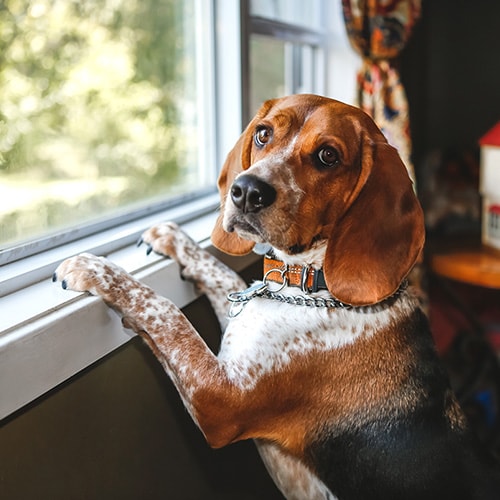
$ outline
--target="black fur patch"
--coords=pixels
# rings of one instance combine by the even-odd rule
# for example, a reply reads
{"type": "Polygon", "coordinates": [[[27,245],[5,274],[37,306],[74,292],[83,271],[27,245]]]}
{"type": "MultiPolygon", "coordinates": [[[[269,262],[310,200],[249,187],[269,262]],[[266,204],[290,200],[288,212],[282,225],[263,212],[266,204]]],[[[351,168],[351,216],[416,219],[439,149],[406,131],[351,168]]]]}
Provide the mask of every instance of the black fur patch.
{"type": "Polygon", "coordinates": [[[407,387],[420,388],[427,396],[417,409],[404,415],[389,412],[381,403],[380,411],[368,422],[340,432],[332,428],[315,438],[306,451],[307,458],[322,480],[340,500],[378,499],[441,500],[448,498],[456,500],[493,499],[499,497],[499,487],[488,471],[489,465],[475,453],[471,438],[459,429],[452,429],[446,415],[447,393],[449,389],[448,381],[435,352],[425,316],[420,311],[416,311],[412,320],[404,323],[398,333],[409,343],[414,355],[415,364],[407,387]]]}

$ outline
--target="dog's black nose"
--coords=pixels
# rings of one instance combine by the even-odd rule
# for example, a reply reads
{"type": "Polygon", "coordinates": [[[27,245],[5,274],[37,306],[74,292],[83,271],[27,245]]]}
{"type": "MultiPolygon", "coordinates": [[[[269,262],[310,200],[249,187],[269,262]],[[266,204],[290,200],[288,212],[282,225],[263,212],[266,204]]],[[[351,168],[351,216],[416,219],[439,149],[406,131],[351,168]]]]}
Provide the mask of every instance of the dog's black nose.
{"type": "Polygon", "coordinates": [[[272,186],[253,175],[243,175],[236,179],[231,188],[231,198],[236,207],[240,209],[244,213],[255,213],[266,207],[270,206],[276,198],[276,191],[272,186]]]}

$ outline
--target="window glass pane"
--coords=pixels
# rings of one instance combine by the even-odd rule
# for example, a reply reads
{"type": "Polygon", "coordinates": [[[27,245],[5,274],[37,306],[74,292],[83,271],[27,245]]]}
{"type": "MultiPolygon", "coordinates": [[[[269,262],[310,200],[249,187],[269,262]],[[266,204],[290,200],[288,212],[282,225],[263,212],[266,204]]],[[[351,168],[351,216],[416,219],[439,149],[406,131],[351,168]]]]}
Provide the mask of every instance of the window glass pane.
{"type": "Polygon", "coordinates": [[[199,39],[208,25],[196,26],[199,21],[196,10],[201,2],[194,0],[3,0],[0,14],[0,248],[16,241],[30,239],[99,217],[110,215],[158,200],[163,200],[207,186],[213,179],[206,171],[206,164],[211,162],[199,141],[200,123],[204,118],[204,106],[196,85],[204,80],[198,61],[207,59],[198,53],[199,39]]]}
{"type": "Polygon", "coordinates": [[[301,0],[251,0],[250,7],[251,16],[258,16],[273,20],[301,26],[313,29],[318,29],[321,25],[321,19],[320,0],[311,0],[307,1],[301,0]]]}
{"type": "Polygon", "coordinates": [[[252,35],[250,41],[250,112],[252,116],[265,100],[286,95],[287,91],[285,83],[285,47],[287,43],[272,38],[256,35],[252,35]]]}
{"type": "Polygon", "coordinates": [[[306,44],[285,42],[274,38],[258,35],[252,35],[250,39],[250,112],[252,116],[265,100],[290,94],[309,92],[315,92],[315,73],[316,49],[306,44]]]}

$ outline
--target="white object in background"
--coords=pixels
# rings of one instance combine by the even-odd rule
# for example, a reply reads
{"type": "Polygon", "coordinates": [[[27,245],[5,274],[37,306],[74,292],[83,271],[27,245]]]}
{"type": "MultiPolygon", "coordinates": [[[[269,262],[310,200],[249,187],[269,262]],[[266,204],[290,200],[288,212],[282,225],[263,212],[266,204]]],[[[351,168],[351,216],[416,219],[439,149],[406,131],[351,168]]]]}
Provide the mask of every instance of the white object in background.
{"type": "Polygon", "coordinates": [[[482,243],[493,248],[500,250],[500,121],[495,126],[484,135],[479,141],[481,153],[480,168],[480,192],[483,200],[482,223],[482,243]]]}

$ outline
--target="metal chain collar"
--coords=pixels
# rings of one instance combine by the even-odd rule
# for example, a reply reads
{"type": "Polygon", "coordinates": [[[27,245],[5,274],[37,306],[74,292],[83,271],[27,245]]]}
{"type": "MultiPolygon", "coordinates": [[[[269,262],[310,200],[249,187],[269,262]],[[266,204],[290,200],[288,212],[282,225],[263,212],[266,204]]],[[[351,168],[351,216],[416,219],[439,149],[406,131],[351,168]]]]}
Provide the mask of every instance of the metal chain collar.
{"type": "Polygon", "coordinates": [[[351,310],[353,306],[342,302],[332,297],[330,298],[314,297],[302,295],[293,296],[285,295],[281,293],[273,292],[267,290],[261,295],[261,297],[278,301],[293,305],[312,307],[342,308],[351,310]]]}
{"type": "MultiPolygon", "coordinates": [[[[346,310],[355,309],[362,309],[367,306],[353,306],[345,303],[333,297],[327,298],[302,295],[286,295],[279,292],[289,284],[285,275],[286,270],[278,269],[273,269],[264,275],[263,281],[255,283],[245,290],[228,294],[227,298],[231,303],[231,307],[229,313],[229,317],[234,317],[238,315],[246,304],[255,297],[259,297],[274,300],[292,305],[311,307],[341,308],[346,310]],[[271,291],[268,284],[267,277],[270,272],[277,272],[282,273],[283,282],[277,290],[271,291]]],[[[396,292],[391,296],[380,302],[384,302],[397,298],[407,287],[409,283],[405,279],[396,292]]]]}

